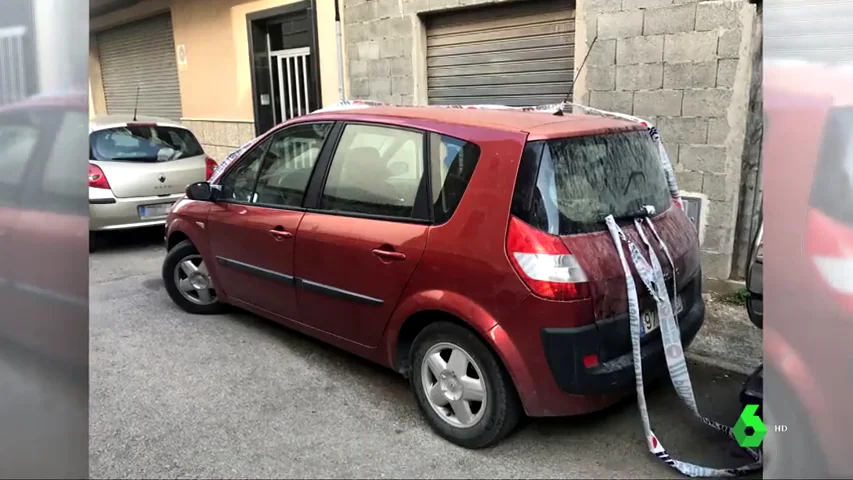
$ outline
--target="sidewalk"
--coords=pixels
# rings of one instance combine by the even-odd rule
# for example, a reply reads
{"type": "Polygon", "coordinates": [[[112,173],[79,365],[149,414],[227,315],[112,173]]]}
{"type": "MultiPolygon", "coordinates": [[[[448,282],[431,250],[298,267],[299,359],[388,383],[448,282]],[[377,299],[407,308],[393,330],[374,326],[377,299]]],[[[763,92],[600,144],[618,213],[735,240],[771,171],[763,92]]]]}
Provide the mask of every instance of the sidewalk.
{"type": "Polygon", "coordinates": [[[744,374],[750,374],[763,360],[762,331],[750,322],[745,306],[735,305],[724,300],[715,294],[705,294],[706,316],[704,325],[687,351],[687,356],[695,360],[744,374]]]}

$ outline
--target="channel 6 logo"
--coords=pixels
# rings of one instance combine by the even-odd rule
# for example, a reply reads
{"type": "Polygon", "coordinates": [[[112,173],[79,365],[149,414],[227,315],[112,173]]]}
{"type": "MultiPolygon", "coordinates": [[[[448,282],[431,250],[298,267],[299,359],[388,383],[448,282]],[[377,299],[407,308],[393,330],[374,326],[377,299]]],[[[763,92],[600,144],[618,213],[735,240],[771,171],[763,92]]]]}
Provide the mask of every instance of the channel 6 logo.
{"type": "Polygon", "coordinates": [[[754,404],[746,405],[732,431],[733,436],[740,446],[746,448],[756,448],[760,446],[767,432],[767,428],[761,418],[756,414],[759,406],[754,404]]]}

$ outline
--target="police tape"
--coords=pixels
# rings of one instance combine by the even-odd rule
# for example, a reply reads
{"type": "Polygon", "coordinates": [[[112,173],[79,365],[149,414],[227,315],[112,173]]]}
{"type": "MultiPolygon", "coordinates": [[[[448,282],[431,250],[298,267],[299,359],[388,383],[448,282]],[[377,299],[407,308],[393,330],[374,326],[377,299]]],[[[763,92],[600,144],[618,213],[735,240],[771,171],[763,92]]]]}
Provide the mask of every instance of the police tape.
{"type": "MultiPolygon", "coordinates": [[[[672,458],[652,430],[644,390],[640,334],[640,315],[637,288],[622,244],[627,246],[631,260],[642,282],[655,302],[660,322],[660,330],[670,379],[679,397],[695,416],[705,424],[726,434],[736,441],[731,428],[701,415],[697,406],[679,332],[660,262],[643,228],[644,224],[649,228],[670,264],[675,266],[669,251],[648,215],[654,215],[653,207],[646,207],[646,216],[634,220],[634,226],[638,235],[649,252],[649,261],[646,260],[637,244],[617,225],[613,215],[608,215],[605,221],[617,250],[626,280],[631,339],[638,405],[649,451],[669,466],[690,477],[735,477],[762,470],[762,457],[760,451],[752,448],[744,448],[754,461],[746,465],[732,468],[714,468],[697,465],[672,458]]],[[[673,275],[674,295],[676,291],[676,275],[673,275]]]]}

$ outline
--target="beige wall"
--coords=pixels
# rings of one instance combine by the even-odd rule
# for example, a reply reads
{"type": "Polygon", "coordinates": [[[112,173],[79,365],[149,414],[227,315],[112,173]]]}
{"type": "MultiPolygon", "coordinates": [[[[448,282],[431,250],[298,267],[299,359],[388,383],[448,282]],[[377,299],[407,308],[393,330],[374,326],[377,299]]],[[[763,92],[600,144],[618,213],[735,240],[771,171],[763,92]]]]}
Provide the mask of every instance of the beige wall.
{"type": "MultiPolygon", "coordinates": [[[[292,3],[296,0],[160,0],[148,0],[133,7],[92,19],[89,26],[93,32],[150,16],[171,9],[175,45],[185,45],[187,57],[186,67],[178,67],[184,119],[190,121],[212,121],[253,122],[253,114],[246,14],[292,3]]],[[[321,77],[321,93],[324,106],[338,101],[336,45],[333,1],[317,0],[319,50],[321,77]]],[[[95,112],[106,112],[95,44],[90,57],[90,75],[95,112]]]]}

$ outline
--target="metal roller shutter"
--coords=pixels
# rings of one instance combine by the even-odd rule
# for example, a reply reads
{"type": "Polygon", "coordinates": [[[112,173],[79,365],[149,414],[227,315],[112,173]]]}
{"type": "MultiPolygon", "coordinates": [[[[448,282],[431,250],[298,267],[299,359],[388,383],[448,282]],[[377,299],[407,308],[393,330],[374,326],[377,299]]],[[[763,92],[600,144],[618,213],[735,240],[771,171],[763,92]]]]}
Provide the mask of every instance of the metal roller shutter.
{"type": "Polygon", "coordinates": [[[764,36],[764,54],[766,58],[802,60],[835,64],[853,64],[853,16],[853,0],[775,0],[768,3],[763,12],[764,36]]]}
{"type": "Polygon", "coordinates": [[[139,85],[139,96],[138,111],[140,115],[158,116],[180,121],[182,111],[174,41],[170,13],[154,17],[120,26],[98,33],[96,39],[98,45],[106,104],[108,113],[132,113],[136,99],[137,87],[139,85]]]}
{"type": "Polygon", "coordinates": [[[427,20],[427,75],[429,103],[438,105],[459,104],[500,104],[514,106],[524,106],[559,102],[571,97],[574,63],[575,11],[563,2],[529,2],[470,10],[435,16],[427,20]]]}

